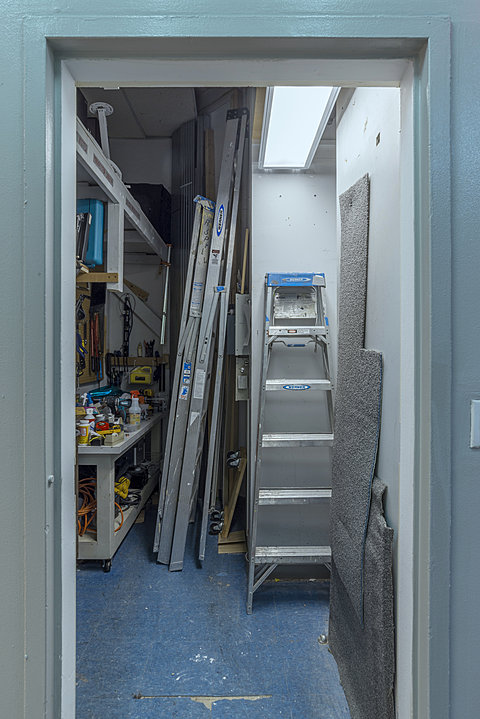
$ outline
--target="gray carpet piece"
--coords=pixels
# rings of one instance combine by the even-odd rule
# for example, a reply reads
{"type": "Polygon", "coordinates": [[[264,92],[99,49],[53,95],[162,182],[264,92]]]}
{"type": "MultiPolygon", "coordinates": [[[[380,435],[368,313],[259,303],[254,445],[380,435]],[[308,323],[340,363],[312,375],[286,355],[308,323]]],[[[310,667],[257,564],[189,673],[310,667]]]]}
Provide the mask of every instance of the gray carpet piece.
{"type": "Polygon", "coordinates": [[[382,502],[385,486],[375,477],[372,490],[372,499],[365,550],[365,596],[364,627],[360,624],[356,611],[333,561],[332,566],[330,608],[329,647],[337,662],[341,681],[349,706],[352,719],[395,719],[394,699],[395,648],[394,643],[394,602],[392,569],[393,531],[385,522],[382,502]]]}
{"type": "Polygon", "coordinates": [[[382,356],[379,352],[364,349],[367,282],[369,210],[369,179],[367,174],[340,196],[341,230],[341,261],[340,265],[338,362],[332,473],[331,536],[332,555],[338,573],[360,621],[363,621],[363,588],[365,541],[370,508],[371,490],[377,454],[380,424],[382,381],[382,356]]]}

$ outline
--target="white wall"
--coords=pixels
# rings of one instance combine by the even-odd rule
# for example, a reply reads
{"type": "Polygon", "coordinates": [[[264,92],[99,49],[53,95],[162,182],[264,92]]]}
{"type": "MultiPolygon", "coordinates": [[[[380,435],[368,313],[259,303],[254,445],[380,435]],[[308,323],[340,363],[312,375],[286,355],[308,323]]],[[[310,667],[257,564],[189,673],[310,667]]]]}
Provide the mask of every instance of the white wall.
{"type": "MultiPolygon", "coordinates": [[[[398,526],[399,459],[400,445],[400,219],[400,91],[395,88],[357,88],[339,123],[337,130],[337,196],[345,191],[367,172],[370,177],[370,222],[365,347],[383,352],[384,366],[382,421],[376,474],[387,485],[386,514],[388,523],[397,531],[398,526]]],[[[340,243],[340,225],[338,221],[338,239],[340,243]]]]}
{"type": "MultiPolygon", "coordinates": [[[[251,447],[256,448],[256,438],[261,365],[263,349],[265,273],[270,272],[324,272],[326,276],[326,301],[333,347],[336,343],[336,286],[337,260],[335,202],[335,168],[334,158],[305,173],[267,173],[254,169],[252,181],[252,226],[251,271],[252,323],[251,403],[251,447]]],[[[267,486],[331,486],[331,457],[328,448],[277,449],[274,454],[266,453],[262,460],[262,485],[267,486]]],[[[295,517],[282,515],[280,535],[278,529],[279,508],[275,508],[275,516],[265,511],[258,526],[263,528],[262,538],[258,537],[259,544],[323,544],[328,542],[328,515],[323,524],[318,518],[318,509],[304,508],[301,527],[295,517]]],[[[329,432],[325,406],[309,402],[307,398],[291,397],[285,410],[285,398],[283,394],[269,402],[271,411],[265,415],[265,431],[315,431],[312,427],[318,424],[317,431],[329,432]]],[[[288,368],[288,356],[278,357],[281,348],[272,359],[273,376],[292,376],[293,367],[288,368]]],[[[250,472],[254,478],[255,452],[252,448],[250,472]]],[[[294,363],[299,376],[308,376],[294,363]]],[[[305,363],[304,355],[298,362],[305,363]]]]}
{"type": "MultiPolygon", "coordinates": [[[[309,173],[269,173],[254,171],[252,186],[252,347],[253,357],[257,356],[262,343],[263,327],[264,280],[266,272],[324,272],[326,276],[326,295],[327,311],[332,329],[331,338],[335,347],[337,267],[335,192],[335,179],[334,166],[329,172],[325,171],[321,174],[309,173]]],[[[252,387],[258,387],[260,380],[259,367],[252,381],[252,387]]]]}
{"type": "MultiPolygon", "coordinates": [[[[160,258],[154,258],[151,264],[131,264],[125,263],[124,272],[125,278],[150,293],[146,305],[161,318],[163,303],[163,293],[165,273],[165,267],[159,274],[160,264],[160,258]]],[[[120,350],[123,338],[123,318],[121,313],[122,305],[117,298],[114,293],[108,293],[108,351],[120,350]]],[[[165,350],[161,348],[159,339],[135,314],[130,339],[130,356],[137,356],[137,346],[139,342],[143,345],[144,339],[148,342],[155,338],[154,352],[159,351],[161,355],[165,350]]],[[[132,306],[141,301],[131,292],[132,298],[132,306]]],[[[161,321],[156,322],[160,332],[161,321]]],[[[166,338],[168,342],[168,333],[166,338]]]]}
{"type": "MultiPolygon", "coordinates": [[[[347,109],[340,107],[336,117],[341,117],[337,129],[337,195],[341,194],[367,172],[370,177],[370,219],[365,347],[383,352],[384,366],[382,420],[376,474],[387,486],[385,509],[387,522],[394,530],[394,559],[397,669],[396,700],[398,716],[411,716],[410,662],[412,637],[410,633],[412,606],[412,549],[410,541],[412,516],[408,516],[408,506],[413,507],[413,480],[410,462],[414,439],[413,401],[406,400],[405,394],[413,396],[413,309],[413,278],[412,255],[407,227],[411,219],[400,216],[400,194],[411,195],[411,157],[407,149],[411,138],[409,102],[404,100],[403,116],[400,107],[400,90],[393,88],[357,88],[349,102],[346,92],[339,97],[339,106],[345,97],[347,109]],[[399,513],[401,495],[403,511],[399,513]]],[[[337,223],[339,244],[341,222],[337,223]]]]}

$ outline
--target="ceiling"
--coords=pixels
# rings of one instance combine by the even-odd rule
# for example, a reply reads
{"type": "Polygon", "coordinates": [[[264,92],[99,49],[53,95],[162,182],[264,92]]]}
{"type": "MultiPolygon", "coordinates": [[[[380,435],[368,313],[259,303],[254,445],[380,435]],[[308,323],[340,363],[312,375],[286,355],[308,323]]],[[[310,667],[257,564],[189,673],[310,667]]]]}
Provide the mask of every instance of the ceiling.
{"type": "MultiPolygon", "coordinates": [[[[87,109],[93,102],[108,102],[114,109],[113,115],[108,116],[108,133],[110,139],[138,139],[170,137],[183,124],[196,118],[198,114],[206,113],[222,103],[222,99],[231,92],[233,88],[219,87],[191,88],[159,87],[129,87],[114,89],[106,89],[94,87],[79,89],[86,101],[87,109]]],[[[322,140],[335,140],[335,133],[334,110],[323,136],[322,140]]],[[[259,118],[258,136],[261,131],[261,121],[263,113],[263,99],[262,99],[259,118]]]]}
{"type": "Polygon", "coordinates": [[[94,102],[108,102],[115,110],[108,118],[108,131],[110,139],[137,139],[169,137],[183,124],[197,117],[197,113],[204,112],[228,92],[229,88],[171,88],[134,87],[114,89],[90,88],[80,88],[87,102],[87,106],[94,102]]]}

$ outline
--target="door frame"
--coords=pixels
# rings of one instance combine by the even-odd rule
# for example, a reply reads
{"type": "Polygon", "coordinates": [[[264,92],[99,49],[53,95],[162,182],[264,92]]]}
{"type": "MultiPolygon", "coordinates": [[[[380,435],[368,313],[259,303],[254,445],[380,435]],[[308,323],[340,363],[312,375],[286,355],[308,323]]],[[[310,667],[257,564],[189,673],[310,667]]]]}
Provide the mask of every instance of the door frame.
{"type": "MultiPolygon", "coordinates": [[[[74,270],[70,262],[73,250],[72,193],[61,181],[75,170],[75,149],[71,106],[76,83],[89,83],[78,74],[103,67],[105,81],[115,82],[114,71],[135,68],[131,83],[154,84],[147,79],[152,55],[170,61],[172,78],[155,84],[217,85],[228,76],[228,85],[273,84],[278,63],[284,62],[283,73],[297,61],[317,63],[311,83],[346,84],[347,69],[354,75],[367,67],[362,62],[375,61],[377,69],[399,60],[413,60],[414,228],[415,321],[413,491],[413,569],[411,716],[447,719],[449,703],[449,595],[445,590],[450,584],[450,441],[436,442],[436,437],[450,438],[450,396],[444,389],[451,386],[451,321],[449,264],[451,240],[450,173],[450,23],[446,18],[368,17],[309,17],[307,33],[301,16],[257,18],[235,15],[235,32],[222,39],[222,17],[200,25],[195,17],[34,17],[24,21],[24,99],[25,239],[24,276],[26,280],[25,333],[26,391],[31,404],[45,407],[45,430],[41,441],[26,447],[25,458],[27,485],[25,508],[30,543],[38,541],[38,549],[26,557],[26,631],[34,634],[30,661],[26,665],[25,705],[34,714],[43,682],[48,717],[74,718],[75,660],[74,656],[75,550],[72,468],[74,412],[71,392],[75,350],[69,341],[74,323],[74,270]],[[216,30],[215,59],[204,78],[191,82],[196,69],[212,55],[212,30],[216,30]],[[37,484],[39,460],[45,470],[46,484],[37,484]],[[45,616],[39,621],[38,606],[47,596],[45,616]],[[44,675],[34,658],[45,660],[44,675]],[[181,83],[176,71],[189,73],[181,83]],[[44,243],[39,242],[39,228],[44,228],[44,243]],[[441,352],[442,364],[431,361],[441,352]],[[45,524],[52,528],[45,539],[45,524]]],[[[37,413],[26,413],[26,436],[38,434],[37,413]]],[[[373,76],[349,84],[375,84],[373,76]]]]}

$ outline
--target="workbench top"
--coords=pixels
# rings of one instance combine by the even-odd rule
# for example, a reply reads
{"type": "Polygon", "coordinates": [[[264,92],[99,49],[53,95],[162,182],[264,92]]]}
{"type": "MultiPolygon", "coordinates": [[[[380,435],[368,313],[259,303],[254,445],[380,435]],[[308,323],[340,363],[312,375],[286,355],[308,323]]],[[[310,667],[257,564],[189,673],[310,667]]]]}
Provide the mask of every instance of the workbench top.
{"type": "Polygon", "coordinates": [[[98,455],[102,456],[109,455],[114,455],[118,456],[122,454],[132,446],[165,416],[166,412],[160,412],[155,414],[149,419],[141,421],[139,428],[128,433],[125,432],[125,439],[113,446],[100,446],[78,445],[78,455],[98,455]]]}

